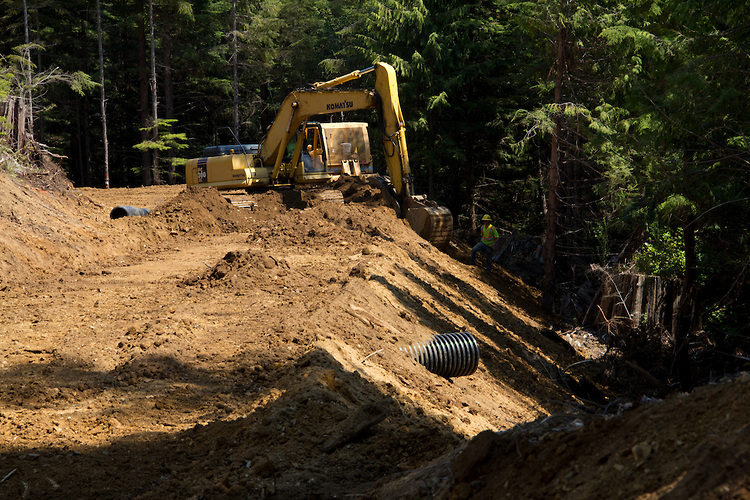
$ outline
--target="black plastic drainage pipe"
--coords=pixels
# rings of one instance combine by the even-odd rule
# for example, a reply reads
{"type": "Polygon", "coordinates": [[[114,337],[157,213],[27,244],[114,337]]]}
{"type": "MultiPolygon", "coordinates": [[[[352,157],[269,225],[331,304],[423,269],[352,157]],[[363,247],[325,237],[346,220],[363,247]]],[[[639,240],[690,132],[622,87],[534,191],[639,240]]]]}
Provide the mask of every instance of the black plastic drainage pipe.
{"type": "Polygon", "coordinates": [[[479,356],[478,345],[475,338],[468,332],[453,333],[436,335],[428,342],[424,344],[418,342],[400,350],[407,352],[415,360],[431,372],[447,378],[471,375],[478,368],[479,356]]]}
{"type": "Polygon", "coordinates": [[[151,210],[144,208],[139,208],[131,206],[117,206],[111,210],[110,215],[110,219],[116,219],[128,216],[144,216],[149,214],[151,210]]]}

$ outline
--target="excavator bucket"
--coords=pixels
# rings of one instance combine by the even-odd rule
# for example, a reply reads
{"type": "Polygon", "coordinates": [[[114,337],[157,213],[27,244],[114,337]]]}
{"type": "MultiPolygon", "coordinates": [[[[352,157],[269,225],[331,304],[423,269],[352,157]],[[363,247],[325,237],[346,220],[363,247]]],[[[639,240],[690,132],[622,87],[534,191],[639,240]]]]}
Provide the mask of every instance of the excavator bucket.
{"type": "Polygon", "coordinates": [[[369,184],[379,189],[393,209],[409,222],[410,226],[419,236],[428,241],[440,250],[446,250],[451,240],[453,228],[453,219],[450,210],[446,207],[439,206],[433,201],[427,200],[424,195],[408,196],[404,199],[400,197],[394,192],[393,187],[388,180],[380,176],[367,178],[369,184]]]}
{"type": "Polygon", "coordinates": [[[435,206],[427,206],[413,200],[410,205],[406,210],[405,216],[413,230],[423,238],[431,243],[437,248],[444,251],[449,245],[452,233],[453,223],[452,215],[449,209],[445,207],[435,206]]]}

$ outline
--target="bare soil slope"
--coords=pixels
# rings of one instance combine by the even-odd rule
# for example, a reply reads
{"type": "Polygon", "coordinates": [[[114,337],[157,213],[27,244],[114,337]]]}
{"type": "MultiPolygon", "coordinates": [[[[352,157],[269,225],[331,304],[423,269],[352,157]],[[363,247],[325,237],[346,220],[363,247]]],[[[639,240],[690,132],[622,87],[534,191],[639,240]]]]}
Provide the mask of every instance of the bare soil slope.
{"type": "Polygon", "coordinates": [[[420,239],[382,202],[378,190],[350,178],[339,184],[347,203],[324,201],[312,190],[270,191],[232,197],[253,199],[254,209],[236,207],[216,190],[170,186],[106,190],[37,186],[0,175],[0,293],[2,297],[0,348],[0,497],[17,498],[390,498],[657,497],[689,491],[695,496],[746,497],[748,383],[745,379],[704,389],[698,394],[629,410],[591,385],[607,368],[603,362],[584,361],[601,354],[588,338],[556,335],[537,305],[537,292],[498,268],[491,276],[469,266],[457,246],[447,256],[420,239]],[[433,374],[407,356],[401,349],[439,333],[472,332],[479,344],[481,361],[475,374],[449,380],[433,374]],[[149,216],[109,220],[109,211],[118,204],[150,208],[149,216]],[[609,418],[582,416],[581,409],[621,415],[609,418]]]}

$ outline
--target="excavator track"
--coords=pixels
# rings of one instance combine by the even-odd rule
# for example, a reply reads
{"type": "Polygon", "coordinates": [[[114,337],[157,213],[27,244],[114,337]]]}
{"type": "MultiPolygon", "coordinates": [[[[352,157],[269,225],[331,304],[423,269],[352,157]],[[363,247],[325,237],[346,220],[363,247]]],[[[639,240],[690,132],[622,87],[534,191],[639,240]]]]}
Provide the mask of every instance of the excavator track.
{"type": "Polygon", "coordinates": [[[221,193],[225,200],[226,200],[234,206],[238,208],[244,208],[252,210],[258,205],[253,198],[244,190],[231,190],[229,191],[224,191],[221,193]]]}

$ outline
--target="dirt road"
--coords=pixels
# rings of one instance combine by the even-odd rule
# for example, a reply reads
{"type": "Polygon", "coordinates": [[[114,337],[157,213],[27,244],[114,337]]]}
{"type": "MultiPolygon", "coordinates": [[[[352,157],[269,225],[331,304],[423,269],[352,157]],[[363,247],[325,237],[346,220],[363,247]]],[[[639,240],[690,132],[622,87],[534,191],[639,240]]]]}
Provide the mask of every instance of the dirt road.
{"type": "MultiPolygon", "coordinates": [[[[253,193],[254,209],[238,208],[215,190],[169,186],[129,189],[43,189],[2,176],[0,216],[2,319],[0,326],[0,496],[15,498],[323,498],[362,496],[385,498],[494,496],[486,486],[534,495],[561,479],[551,470],[539,484],[536,470],[493,471],[505,438],[534,421],[538,434],[523,434],[523,442],[536,443],[539,435],[591,426],[577,412],[591,403],[566,382],[584,381],[594,363],[578,363],[601,352],[579,343],[579,350],[544,333],[553,324],[538,308],[537,292],[498,268],[491,276],[465,264],[458,246],[443,254],[416,236],[366,184],[340,185],[347,203],[323,202],[310,190],[253,193]],[[438,334],[468,331],[478,340],[481,361],[475,374],[448,380],[428,372],[400,349],[438,334]],[[150,208],[149,216],[109,220],[109,211],[118,204],[150,208]],[[462,453],[471,438],[489,429],[492,439],[476,440],[462,453]]],[[[572,438],[553,453],[572,461],[565,451],[586,448],[572,438]]],[[[653,438],[639,465],[658,453],[653,438]]],[[[634,472],[624,456],[612,462],[634,472]]],[[[650,492],[662,486],[658,480],[648,484],[650,492]]],[[[622,443],[623,454],[633,453],[629,444],[622,443]]]]}

